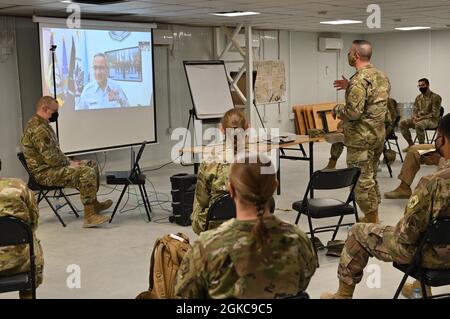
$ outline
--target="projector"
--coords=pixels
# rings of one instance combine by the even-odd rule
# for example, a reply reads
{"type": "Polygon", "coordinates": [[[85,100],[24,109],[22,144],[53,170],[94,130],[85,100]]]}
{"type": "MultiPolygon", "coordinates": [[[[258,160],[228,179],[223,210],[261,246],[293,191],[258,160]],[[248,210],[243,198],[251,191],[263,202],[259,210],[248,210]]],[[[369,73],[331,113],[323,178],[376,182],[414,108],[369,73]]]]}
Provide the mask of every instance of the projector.
{"type": "Polygon", "coordinates": [[[127,0],[73,0],[70,2],[75,3],[86,4],[99,5],[103,5],[119,3],[124,3],[129,1],[127,0]]]}

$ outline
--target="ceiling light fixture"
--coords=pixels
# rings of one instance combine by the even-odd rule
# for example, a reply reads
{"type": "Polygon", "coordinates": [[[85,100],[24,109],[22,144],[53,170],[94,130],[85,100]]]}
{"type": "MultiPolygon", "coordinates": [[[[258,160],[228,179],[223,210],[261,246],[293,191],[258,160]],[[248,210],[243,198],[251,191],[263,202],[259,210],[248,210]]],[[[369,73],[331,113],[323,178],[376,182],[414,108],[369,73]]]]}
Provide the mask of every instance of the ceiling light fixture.
{"type": "Polygon", "coordinates": [[[362,23],[362,21],[350,20],[335,20],[333,21],[323,21],[319,23],[322,24],[339,25],[352,24],[357,24],[362,23]]]}
{"type": "Polygon", "coordinates": [[[259,12],[245,11],[232,11],[230,12],[223,12],[211,13],[212,15],[230,17],[246,16],[251,15],[256,15],[260,14],[259,12]]]}
{"type": "Polygon", "coordinates": [[[395,28],[395,30],[406,31],[423,30],[427,29],[431,29],[431,27],[415,26],[417,27],[399,27],[395,28]]]}

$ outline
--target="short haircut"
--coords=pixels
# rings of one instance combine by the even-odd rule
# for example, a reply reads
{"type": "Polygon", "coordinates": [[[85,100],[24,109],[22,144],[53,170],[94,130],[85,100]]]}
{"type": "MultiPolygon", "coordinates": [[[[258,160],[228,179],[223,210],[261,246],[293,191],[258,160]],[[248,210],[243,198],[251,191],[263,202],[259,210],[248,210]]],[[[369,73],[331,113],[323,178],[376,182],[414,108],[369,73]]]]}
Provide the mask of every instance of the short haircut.
{"type": "Polygon", "coordinates": [[[96,53],[93,58],[94,60],[96,57],[100,57],[104,58],[105,62],[105,63],[107,66],[108,67],[107,57],[104,53],[100,52],[98,53],[96,53]]]}
{"type": "Polygon", "coordinates": [[[372,45],[369,41],[365,40],[354,40],[353,43],[356,47],[356,49],[360,57],[364,60],[370,60],[372,55],[372,45]]]}
{"type": "Polygon", "coordinates": [[[424,82],[428,87],[429,85],[429,80],[426,78],[422,78],[417,81],[419,82],[424,82]]]}
{"type": "Polygon", "coordinates": [[[42,96],[38,101],[36,105],[36,110],[39,111],[42,107],[47,106],[53,103],[59,104],[57,100],[54,98],[50,96],[42,96]]]}
{"type": "Polygon", "coordinates": [[[444,135],[450,142],[450,113],[448,113],[441,119],[439,125],[438,130],[441,135],[444,135]]]}

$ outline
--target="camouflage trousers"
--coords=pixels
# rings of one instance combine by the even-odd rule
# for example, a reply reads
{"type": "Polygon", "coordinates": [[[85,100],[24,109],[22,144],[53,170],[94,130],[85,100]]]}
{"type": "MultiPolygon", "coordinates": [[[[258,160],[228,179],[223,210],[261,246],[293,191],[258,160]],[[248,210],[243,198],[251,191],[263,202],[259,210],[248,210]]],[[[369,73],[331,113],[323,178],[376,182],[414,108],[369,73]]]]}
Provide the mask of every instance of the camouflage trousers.
{"type": "Polygon", "coordinates": [[[81,202],[85,205],[93,203],[96,198],[96,195],[99,188],[99,169],[96,161],[90,160],[86,161],[81,161],[79,167],[73,167],[67,166],[56,169],[49,169],[34,176],[39,184],[50,186],[56,186],[74,188],[78,189],[80,193],[81,202]]]}
{"type": "Polygon", "coordinates": [[[331,145],[330,154],[330,159],[337,160],[338,160],[342,153],[343,153],[344,147],[344,143],[334,143],[331,145]]]}
{"type": "Polygon", "coordinates": [[[394,227],[390,226],[383,226],[379,224],[365,223],[357,223],[350,230],[341,255],[338,268],[338,277],[340,281],[353,286],[359,283],[363,277],[364,269],[368,263],[369,257],[373,257],[386,262],[394,262],[402,264],[410,263],[413,255],[405,253],[405,250],[401,248],[394,233],[394,227]]]}
{"type": "Polygon", "coordinates": [[[355,199],[362,212],[365,214],[372,212],[377,211],[381,198],[377,180],[377,172],[379,163],[379,159],[383,151],[383,143],[381,143],[371,149],[364,150],[351,147],[347,147],[347,167],[359,167],[361,170],[361,174],[355,188],[355,199]]]}
{"type": "Polygon", "coordinates": [[[418,151],[421,150],[428,150],[434,148],[434,146],[430,144],[417,144],[419,145],[414,145],[409,148],[407,153],[398,178],[405,183],[410,187],[417,173],[420,169],[420,164],[433,165],[438,165],[441,157],[438,152],[432,152],[420,155],[418,151]]]}
{"type": "Polygon", "coordinates": [[[410,129],[412,128],[416,130],[417,137],[419,144],[425,144],[425,129],[435,129],[438,125],[438,121],[430,119],[425,119],[418,122],[417,123],[413,123],[412,119],[405,119],[400,122],[400,129],[401,133],[407,142],[412,146],[413,142],[411,135],[410,129]]]}
{"type": "MultiPolygon", "coordinates": [[[[9,246],[0,248],[0,277],[5,276],[9,276],[24,273],[30,271],[30,265],[29,250],[28,245],[21,245],[19,246],[9,246]]],[[[36,270],[36,286],[40,285],[43,281],[43,272],[44,264],[43,253],[41,245],[39,240],[34,237],[34,250],[36,258],[35,260],[36,270]]]]}

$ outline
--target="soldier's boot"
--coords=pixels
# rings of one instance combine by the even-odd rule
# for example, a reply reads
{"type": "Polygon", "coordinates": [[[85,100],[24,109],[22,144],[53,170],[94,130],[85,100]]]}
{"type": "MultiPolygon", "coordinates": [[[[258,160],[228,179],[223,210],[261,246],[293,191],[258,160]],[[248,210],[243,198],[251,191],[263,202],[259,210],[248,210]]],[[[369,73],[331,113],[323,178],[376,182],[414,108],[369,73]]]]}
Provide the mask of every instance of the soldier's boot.
{"type": "Polygon", "coordinates": [[[84,220],[83,227],[86,228],[95,227],[99,225],[103,224],[109,221],[109,217],[97,214],[95,210],[95,204],[89,204],[84,206],[84,220]]]}
{"type": "Polygon", "coordinates": [[[94,202],[94,209],[96,213],[100,213],[102,211],[107,209],[111,207],[113,203],[112,200],[107,200],[103,202],[100,202],[96,199],[94,202]]]}
{"type": "Polygon", "coordinates": [[[19,292],[19,298],[22,299],[32,299],[32,292],[28,290],[22,290],[20,291],[19,292]]]}
{"type": "Polygon", "coordinates": [[[412,193],[411,189],[409,185],[402,181],[400,185],[394,190],[389,192],[386,192],[384,195],[385,198],[390,199],[409,199],[412,194],[412,193]]]}
{"type": "MultiPolygon", "coordinates": [[[[412,299],[414,290],[417,288],[419,288],[423,298],[423,293],[421,287],[420,281],[416,280],[412,283],[405,283],[405,285],[403,287],[401,292],[403,296],[409,299],[412,299]]],[[[425,286],[427,296],[432,296],[431,287],[429,286],[425,286]]]]}
{"type": "Polygon", "coordinates": [[[360,220],[361,223],[379,223],[378,211],[372,211],[374,212],[369,212],[365,214],[365,216],[361,219],[360,220]]]}
{"type": "Polygon", "coordinates": [[[326,292],[321,294],[320,299],[352,299],[355,287],[355,286],[348,285],[343,282],[339,281],[339,287],[337,292],[333,294],[334,293],[326,292]]]}
{"type": "Polygon", "coordinates": [[[323,169],[334,169],[336,168],[337,160],[335,159],[330,158],[328,163],[327,166],[323,169]]]}

